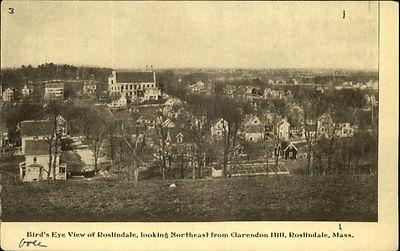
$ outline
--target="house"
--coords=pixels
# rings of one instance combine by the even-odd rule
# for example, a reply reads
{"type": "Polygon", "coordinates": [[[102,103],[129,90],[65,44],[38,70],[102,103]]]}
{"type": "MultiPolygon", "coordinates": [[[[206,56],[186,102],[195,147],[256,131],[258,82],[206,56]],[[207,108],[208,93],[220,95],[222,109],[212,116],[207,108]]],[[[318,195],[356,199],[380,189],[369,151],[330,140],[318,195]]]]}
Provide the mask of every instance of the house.
{"type": "Polygon", "coordinates": [[[175,105],[179,105],[183,102],[180,99],[171,97],[172,98],[168,98],[165,102],[164,104],[165,106],[169,106],[171,107],[175,105]]]}
{"type": "Polygon", "coordinates": [[[112,75],[108,79],[108,91],[111,96],[126,96],[131,99],[140,101],[155,100],[159,100],[160,92],[156,83],[156,76],[155,72],[151,71],[131,72],[122,72],[112,71],[112,75]]]}
{"type": "Polygon", "coordinates": [[[51,161],[51,165],[55,164],[55,168],[49,168],[50,155],[49,155],[50,147],[47,140],[39,139],[33,140],[27,140],[25,147],[25,161],[19,164],[20,172],[20,179],[25,182],[28,181],[35,181],[46,180],[47,178],[52,179],[54,170],[55,174],[55,179],[60,180],[65,180],[67,177],[67,169],[66,164],[60,164],[60,156],[58,153],[55,157],[55,150],[54,146],[51,150],[52,157],[51,161]]]}
{"type": "Polygon", "coordinates": [[[246,86],[245,93],[248,94],[252,94],[253,90],[253,87],[251,86],[246,86]]]}
{"type": "Polygon", "coordinates": [[[245,126],[254,125],[260,125],[262,124],[260,119],[257,116],[253,115],[247,115],[244,120],[244,124],[245,126]]]}
{"type": "Polygon", "coordinates": [[[264,127],[260,124],[256,125],[252,124],[254,125],[249,125],[245,128],[244,132],[244,136],[247,141],[259,141],[264,139],[264,127]]]}
{"type": "Polygon", "coordinates": [[[18,126],[18,129],[20,133],[21,139],[21,150],[24,155],[26,147],[26,141],[29,140],[47,139],[51,137],[55,133],[63,137],[67,136],[67,123],[65,119],[60,115],[56,117],[56,127],[54,130],[54,120],[46,119],[48,120],[29,120],[21,121],[18,126]]]}
{"type": "Polygon", "coordinates": [[[228,133],[229,129],[229,126],[227,121],[222,118],[219,118],[213,122],[211,128],[211,136],[218,137],[216,138],[221,138],[224,134],[228,133]]]}
{"type": "Polygon", "coordinates": [[[193,93],[198,93],[203,92],[207,90],[206,84],[204,82],[200,81],[199,81],[194,84],[189,86],[189,87],[193,93]]]}
{"type": "Polygon", "coordinates": [[[27,97],[31,95],[33,92],[33,88],[29,88],[26,84],[22,89],[21,92],[23,97],[27,97]]]}
{"type": "Polygon", "coordinates": [[[297,147],[292,143],[289,143],[285,149],[284,147],[283,154],[285,160],[289,159],[294,160],[292,159],[297,159],[297,155],[298,151],[297,147]]]}
{"type": "Polygon", "coordinates": [[[352,137],[354,134],[354,128],[350,126],[350,123],[336,123],[335,126],[335,135],[340,138],[345,137],[352,137]]]}
{"type": "Polygon", "coordinates": [[[83,91],[83,93],[91,95],[95,95],[96,93],[97,87],[97,83],[93,81],[87,81],[89,82],[84,82],[83,91]]]}
{"type": "Polygon", "coordinates": [[[3,93],[3,101],[6,102],[10,102],[14,101],[14,92],[11,88],[7,88],[3,93]]]}
{"type": "Polygon", "coordinates": [[[158,115],[154,114],[143,114],[138,118],[136,122],[139,124],[144,125],[150,128],[154,128],[156,124],[160,119],[160,117],[158,115]]]}
{"type": "Polygon", "coordinates": [[[290,135],[290,124],[286,119],[282,119],[276,126],[276,134],[278,138],[278,139],[283,140],[288,140],[290,135]]]}
{"type": "Polygon", "coordinates": [[[175,128],[175,123],[169,118],[167,118],[167,119],[163,121],[162,126],[165,128],[175,128]]]}
{"type": "Polygon", "coordinates": [[[113,103],[109,104],[108,103],[108,107],[113,108],[123,108],[127,107],[127,101],[128,103],[126,96],[122,95],[124,96],[122,96],[118,99],[111,102],[113,103]]]}
{"type": "Polygon", "coordinates": [[[310,140],[314,140],[316,136],[317,132],[316,125],[312,123],[306,123],[305,127],[302,130],[302,137],[303,139],[307,139],[308,136],[310,140]]]}
{"type": "Polygon", "coordinates": [[[62,100],[64,97],[64,83],[54,82],[56,83],[46,83],[45,86],[44,99],[47,100],[62,100]]]}
{"type": "Polygon", "coordinates": [[[161,96],[161,90],[156,87],[151,87],[144,90],[144,94],[143,101],[154,100],[158,100],[159,96],[161,96]]]}
{"type": "Polygon", "coordinates": [[[334,124],[331,115],[328,113],[323,113],[317,120],[317,132],[319,136],[323,136],[323,135],[329,138],[330,137],[334,134],[334,124]]]}

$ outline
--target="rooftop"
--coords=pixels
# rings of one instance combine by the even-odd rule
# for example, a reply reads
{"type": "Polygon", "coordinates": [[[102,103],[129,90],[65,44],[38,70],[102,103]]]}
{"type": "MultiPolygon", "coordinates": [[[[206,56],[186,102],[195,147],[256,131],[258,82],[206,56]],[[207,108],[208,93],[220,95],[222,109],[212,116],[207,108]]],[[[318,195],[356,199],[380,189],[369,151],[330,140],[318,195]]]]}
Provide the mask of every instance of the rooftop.
{"type": "Polygon", "coordinates": [[[25,137],[38,136],[50,136],[53,132],[53,123],[49,120],[25,120],[27,121],[23,121],[20,123],[21,127],[21,136],[25,137]]]}
{"type": "Polygon", "coordinates": [[[116,81],[119,83],[154,83],[155,81],[155,74],[152,72],[117,72],[116,75],[116,81]]]}

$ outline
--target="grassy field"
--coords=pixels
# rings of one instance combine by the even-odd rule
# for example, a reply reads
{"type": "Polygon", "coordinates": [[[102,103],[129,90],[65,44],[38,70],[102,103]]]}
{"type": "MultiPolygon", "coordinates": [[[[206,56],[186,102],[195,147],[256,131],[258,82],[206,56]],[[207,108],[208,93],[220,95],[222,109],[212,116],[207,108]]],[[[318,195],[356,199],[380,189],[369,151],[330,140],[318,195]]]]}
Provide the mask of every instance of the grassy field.
{"type": "Polygon", "coordinates": [[[281,220],[288,221],[377,221],[377,177],[368,175],[311,177],[299,176],[282,176],[268,177],[264,176],[201,180],[184,180],[174,181],[176,188],[168,188],[172,181],[152,180],[141,180],[137,185],[124,181],[106,179],[74,180],[51,182],[21,183],[16,181],[16,167],[0,159],[3,189],[2,193],[3,221],[129,221],[133,222],[164,221],[273,221],[281,220]]]}

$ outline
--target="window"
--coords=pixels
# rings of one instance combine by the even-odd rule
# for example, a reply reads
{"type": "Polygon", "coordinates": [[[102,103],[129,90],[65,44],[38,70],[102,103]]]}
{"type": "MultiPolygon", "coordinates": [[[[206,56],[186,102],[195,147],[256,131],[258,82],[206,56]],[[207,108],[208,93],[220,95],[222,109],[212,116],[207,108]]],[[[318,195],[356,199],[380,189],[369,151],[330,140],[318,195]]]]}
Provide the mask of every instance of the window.
{"type": "Polygon", "coordinates": [[[65,173],[65,167],[64,166],[60,166],[59,171],[59,173],[65,173]]]}
{"type": "Polygon", "coordinates": [[[293,152],[289,152],[289,158],[293,158],[293,152]]]}
{"type": "Polygon", "coordinates": [[[36,164],[37,162],[37,157],[33,157],[33,163],[36,164]]]}

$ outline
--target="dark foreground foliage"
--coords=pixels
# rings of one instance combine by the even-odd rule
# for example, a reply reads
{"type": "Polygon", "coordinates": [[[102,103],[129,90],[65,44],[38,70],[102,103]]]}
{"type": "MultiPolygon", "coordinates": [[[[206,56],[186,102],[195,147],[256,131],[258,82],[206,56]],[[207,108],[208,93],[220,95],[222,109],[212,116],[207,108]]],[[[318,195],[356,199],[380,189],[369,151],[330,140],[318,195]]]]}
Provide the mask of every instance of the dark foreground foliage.
{"type": "Polygon", "coordinates": [[[202,180],[184,180],[174,181],[176,188],[168,188],[172,181],[152,180],[141,181],[137,184],[114,180],[99,179],[33,183],[18,183],[9,176],[3,174],[3,190],[2,195],[3,221],[127,221],[131,222],[168,221],[377,221],[377,177],[369,175],[345,176],[281,176],[269,177],[265,176],[202,180]]]}

